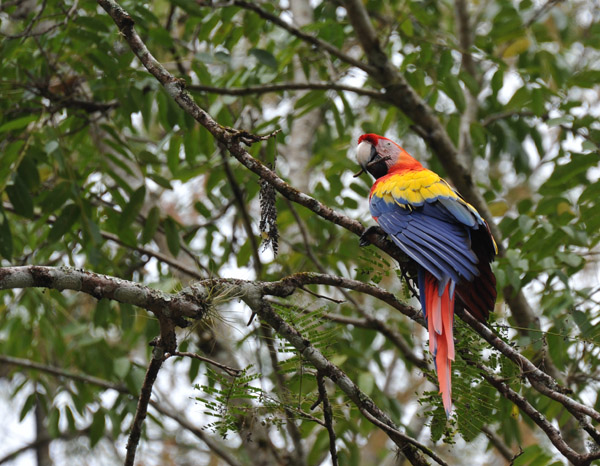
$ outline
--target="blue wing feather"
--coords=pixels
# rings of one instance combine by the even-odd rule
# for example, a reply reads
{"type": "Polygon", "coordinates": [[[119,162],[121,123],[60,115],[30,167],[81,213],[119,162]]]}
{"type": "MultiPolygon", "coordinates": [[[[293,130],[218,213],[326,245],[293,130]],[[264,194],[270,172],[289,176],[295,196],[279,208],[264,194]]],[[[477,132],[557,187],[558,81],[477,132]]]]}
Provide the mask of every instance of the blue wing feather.
{"type": "Polygon", "coordinates": [[[444,285],[450,280],[458,282],[461,276],[469,282],[479,274],[477,257],[471,249],[469,227],[477,228],[476,220],[467,209],[452,209],[447,207],[453,203],[442,203],[437,200],[428,200],[421,206],[404,207],[377,196],[372,196],[370,204],[372,214],[384,231],[390,235],[403,251],[438,279],[444,285]],[[469,226],[468,219],[473,224],[469,226]]]}

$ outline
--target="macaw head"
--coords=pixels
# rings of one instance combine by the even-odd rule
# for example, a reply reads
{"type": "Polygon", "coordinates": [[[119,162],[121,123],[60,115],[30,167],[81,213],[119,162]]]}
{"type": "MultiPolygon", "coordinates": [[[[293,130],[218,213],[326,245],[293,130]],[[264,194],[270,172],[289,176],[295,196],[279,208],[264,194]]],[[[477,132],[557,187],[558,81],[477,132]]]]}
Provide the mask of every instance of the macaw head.
{"type": "Polygon", "coordinates": [[[364,134],[358,138],[357,157],[358,162],[361,166],[361,171],[356,174],[355,177],[360,175],[365,171],[369,173],[376,179],[386,175],[393,169],[408,168],[422,168],[421,164],[413,158],[401,147],[390,139],[374,134],[364,134]]]}

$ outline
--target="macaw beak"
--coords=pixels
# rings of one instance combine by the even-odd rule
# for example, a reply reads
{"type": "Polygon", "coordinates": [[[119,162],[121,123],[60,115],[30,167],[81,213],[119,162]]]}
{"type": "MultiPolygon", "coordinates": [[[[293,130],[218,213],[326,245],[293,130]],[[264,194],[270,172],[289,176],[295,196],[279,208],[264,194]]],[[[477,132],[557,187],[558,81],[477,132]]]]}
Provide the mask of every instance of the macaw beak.
{"type": "Polygon", "coordinates": [[[359,176],[366,171],[368,171],[370,166],[373,164],[375,164],[381,160],[381,158],[378,153],[374,145],[370,144],[370,153],[367,161],[365,157],[365,159],[359,160],[361,166],[361,170],[354,175],[355,178],[359,176]]]}
{"type": "Polygon", "coordinates": [[[377,151],[374,145],[370,145],[370,152],[368,160],[365,161],[366,158],[359,159],[361,163],[361,170],[354,175],[354,177],[358,177],[364,172],[366,171],[376,178],[379,178],[387,173],[388,168],[385,162],[391,158],[388,156],[382,157],[377,151]]]}

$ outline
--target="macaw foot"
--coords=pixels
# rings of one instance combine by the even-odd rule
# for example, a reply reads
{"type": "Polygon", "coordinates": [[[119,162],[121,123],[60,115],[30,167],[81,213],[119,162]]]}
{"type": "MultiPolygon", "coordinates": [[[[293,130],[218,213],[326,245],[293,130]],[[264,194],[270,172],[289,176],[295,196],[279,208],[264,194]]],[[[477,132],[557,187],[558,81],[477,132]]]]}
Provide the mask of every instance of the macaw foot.
{"type": "Polygon", "coordinates": [[[359,247],[363,247],[367,246],[371,244],[371,241],[367,238],[372,235],[386,236],[386,234],[381,227],[374,225],[376,226],[371,226],[366,229],[363,233],[360,238],[359,247]]]}

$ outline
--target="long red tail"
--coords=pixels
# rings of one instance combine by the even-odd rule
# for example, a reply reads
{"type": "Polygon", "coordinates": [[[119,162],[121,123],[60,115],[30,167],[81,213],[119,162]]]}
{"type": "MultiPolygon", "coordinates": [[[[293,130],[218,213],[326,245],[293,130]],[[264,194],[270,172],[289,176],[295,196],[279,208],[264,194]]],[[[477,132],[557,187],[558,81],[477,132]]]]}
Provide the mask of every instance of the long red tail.
{"type": "Polygon", "coordinates": [[[425,271],[425,315],[428,323],[429,341],[430,350],[434,356],[439,385],[439,389],[447,416],[449,416],[452,404],[451,391],[451,365],[455,358],[453,335],[454,295],[450,298],[450,282],[447,285],[440,296],[439,281],[429,273],[425,271]]]}

